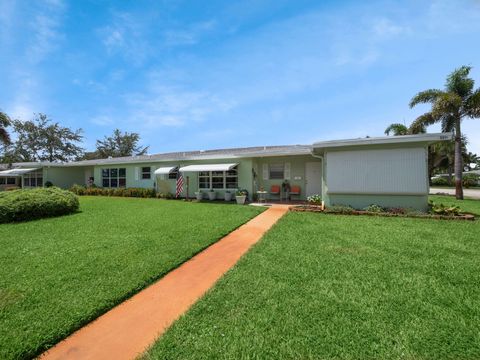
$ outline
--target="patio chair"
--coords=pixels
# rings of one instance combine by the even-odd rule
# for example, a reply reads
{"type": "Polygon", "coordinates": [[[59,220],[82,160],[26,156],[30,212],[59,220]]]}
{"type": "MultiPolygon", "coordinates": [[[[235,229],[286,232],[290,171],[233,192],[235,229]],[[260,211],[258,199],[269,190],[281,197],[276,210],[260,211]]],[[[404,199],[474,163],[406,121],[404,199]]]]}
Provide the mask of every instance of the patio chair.
{"type": "Polygon", "coordinates": [[[301,190],[300,186],[292,185],[289,194],[291,196],[293,195],[300,196],[301,192],[301,190]]]}
{"type": "Polygon", "coordinates": [[[269,195],[275,195],[279,197],[280,200],[281,192],[281,187],[278,185],[272,185],[269,193],[271,194],[269,195]]]}

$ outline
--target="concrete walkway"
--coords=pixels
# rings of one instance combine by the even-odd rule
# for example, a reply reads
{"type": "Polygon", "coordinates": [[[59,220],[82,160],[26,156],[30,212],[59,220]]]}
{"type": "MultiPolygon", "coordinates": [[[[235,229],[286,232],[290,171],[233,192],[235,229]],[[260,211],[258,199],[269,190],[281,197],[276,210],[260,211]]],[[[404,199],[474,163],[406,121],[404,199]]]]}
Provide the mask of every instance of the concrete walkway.
{"type": "MultiPolygon", "coordinates": [[[[455,189],[453,188],[430,188],[430,194],[444,194],[455,195],[455,189]]],[[[466,189],[464,188],[463,190],[465,198],[480,199],[480,189],[466,189]]]]}
{"type": "Polygon", "coordinates": [[[168,274],[152,285],[106,313],[91,323],[77,331],[45,353],[40,358],[44,360],[59,359],[135,359],[162,334],[177,318],[184,313],[227,271],[263,236],[288,210],[288,206],[277,205],[270,208],[206,249],[168,274]]]}

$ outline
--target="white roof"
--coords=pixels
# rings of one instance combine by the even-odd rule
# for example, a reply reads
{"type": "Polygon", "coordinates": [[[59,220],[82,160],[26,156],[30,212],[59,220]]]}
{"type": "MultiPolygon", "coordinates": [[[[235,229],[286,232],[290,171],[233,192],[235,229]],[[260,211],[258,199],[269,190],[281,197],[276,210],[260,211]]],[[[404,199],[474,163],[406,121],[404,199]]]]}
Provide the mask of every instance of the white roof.
{"type": "Polygon", "coordinates": [[[161,167],[155,170],[154,173],[156,175],[164,175],[169,174],[173,171],[179,167],[176,166],[172,166],[168,167],[161,167]]]}
{"type": "Polygon", "coordinates": [[[229,163],[227,164],[206,164],[190,165],[182,167],[178,170],[181,172],[193,172],[212,171],[226,171],[230,170],[239,164],[237,163],[229,163]]]}
{"type": "Polygon", "coordinates": [[[20,176],[27,173],[40,169],[38,168],[15,168],[17,169],[12,169],[1,171],[0,172],[0,176],[6,177],[7,176],[20,176]]]}
{"type": "Polygon", "coordinates": [[[362,146],[375,145],[394,144],[417,143],[429,144],[441,141],[453,140],[453,133],[424,133],[426,134],[393,136],[375,137],[352,139],[338,140],[318,142],[313,144],[313,149],[315,150],[329,148],[334,148],[350,146],[362,146]]]}

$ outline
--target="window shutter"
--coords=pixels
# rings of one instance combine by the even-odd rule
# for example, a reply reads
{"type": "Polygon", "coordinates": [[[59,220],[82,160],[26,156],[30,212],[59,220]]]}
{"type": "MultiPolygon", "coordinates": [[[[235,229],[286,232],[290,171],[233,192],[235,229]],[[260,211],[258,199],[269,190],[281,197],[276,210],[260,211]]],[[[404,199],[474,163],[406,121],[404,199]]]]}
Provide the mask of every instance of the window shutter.
{"type": "Polygon", "coordinates": [[[286,180],[290,180],[291,176],[291,163],[287,162],[284,165],[284,179],[286,180]]]}
{"type": "Polygon", "coordinates": [[[268,180],[269,178],[269,171],[268,164],[263,164],[263,180],[268,180]]]}
{"type": "Polygon", "coordinates": [[[135,180],[137,180],[138,182],[139,178],[139,173],[140,169],[139,167],[135,167],[135,180]]]}

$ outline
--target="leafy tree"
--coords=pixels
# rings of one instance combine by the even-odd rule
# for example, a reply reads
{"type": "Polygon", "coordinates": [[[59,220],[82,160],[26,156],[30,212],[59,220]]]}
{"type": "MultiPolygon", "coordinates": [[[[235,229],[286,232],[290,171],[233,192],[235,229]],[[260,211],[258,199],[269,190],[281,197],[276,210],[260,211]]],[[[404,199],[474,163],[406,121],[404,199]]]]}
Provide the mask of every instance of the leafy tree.
{"type": "Polygon", "coordinates": [[[129,132],[122,133],[119,129],[115,129],[111,137],[105,136],[103,140],[97,140],[95,153],[88,156],[93,157],[100,158],[115,157],[119,157],[137,155],[143,155],[147,153],[149,146],[143,147],[138,145],[141,136],[137,133],[127,133],[129,132]]]}
{"type": "Polygon", "coordinates": [[[469,171],[474,170],[478,168],[480,168],[480,156],[471,152],[467,152],[469,153],[464,154],[464,160],[465,168],[464,166],[465,171],[469,171]],[[473,163],[473,167],[472,165],[473,163]]]}
{"type": "Polygon", "coordinates": [[[443,132],[455,132],[455,140],[454,163],[456,195],[456,199],[463,199],[462,174],[463,169],[462,154],[462,142],[461,123],[464,118],[476,118],[480,117],[480,89],[474,90],[474,80],[469,77],[471,66],[462,66],[451,73],[447,78],[444,90],[436,89],[430,89],[420,92],[413,97],[410,103],[411,108],[422,103],[431,103],[431,110],[417,118],[412,125],[412,127],[428,126],[440,122],[443,132]]]}
{"type": "Polygon", "coordinates": [[[72,130],[69,128],[60,126],[58,122],[53,122],[44,114],[39,113],[30,121],[23,121],[17,120],[13,121],[13,128],[17,136],[17,141],[8,149],[7,154],[10,158],[16,161],[49,161],[51,162],[60,161],[64,162],[73,160],[82,155],[83,149],[77,144],[83,140],[82,129],[72,130]]]}
{"type": "Polygon", "coordinates": [[[11,121],[7,114],[4,113],[0,111],[0,142],[4,144],[5,145],[9,145],[11,142],[10,137],[6,129],[7,127],[11,125],[11,121]]]}

